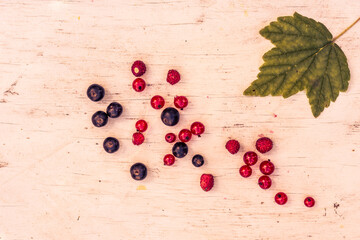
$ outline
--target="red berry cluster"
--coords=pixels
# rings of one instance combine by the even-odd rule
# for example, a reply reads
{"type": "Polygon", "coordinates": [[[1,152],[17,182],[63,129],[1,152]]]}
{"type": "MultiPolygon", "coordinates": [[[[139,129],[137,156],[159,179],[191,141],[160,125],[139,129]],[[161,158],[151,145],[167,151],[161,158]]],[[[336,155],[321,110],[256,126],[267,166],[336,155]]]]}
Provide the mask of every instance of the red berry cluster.
{"type": "MultiPolygon", "coordinates": [[[[270,160],[266,160],[261,162],[259,166],[259,171],[263,174],[258,180],[258,185],[263,189],[268,189],[272,186],[272,181],[269,176],[274,172],[275,166],[270,160]]],[[[243,156],[244,165],[240,167],[239,172],[242,177],[247,178],[252,175],[252,170],[251,166],[254,166],[258,160],[258,156],[256,152],[252,151],[247,151],[243,156]]],[[[273,143],[271,139],[266,137],[260,137],[256,142],[255,146],[257,151],[263,154],[268,152],[273,148],[273,143]]],[[[225,148],[232,154],[236,154],[240,149],[240,143],[236,140],[232,139],[227,141],[225,148]]],[[[288,198],[286,194],[282,192],[278,192],[274,198],[275,202],[280,205],[284,205],[287,202],[288,198]]],[[[308,197],[304,199],[304,203],[307,207],[311,207],[315,205],[315,201],[312,197],[308,197]]]]}

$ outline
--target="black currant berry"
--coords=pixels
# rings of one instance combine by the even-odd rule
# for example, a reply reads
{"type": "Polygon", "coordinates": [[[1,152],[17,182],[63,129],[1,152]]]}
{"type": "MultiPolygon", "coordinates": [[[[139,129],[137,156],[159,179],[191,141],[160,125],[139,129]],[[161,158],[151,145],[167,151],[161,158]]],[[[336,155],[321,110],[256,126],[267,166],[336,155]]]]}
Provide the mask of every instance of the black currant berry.
{"type": "Polygon", "coordinates": [[[97,127],[101,127],[106,125],[108,121],[108,117],[106,113],[102,111],[97,111],[99,112],[94,113],[92,117],[92,123],[97,127]]]}
{"type": "Polygon", "coordinates": [[[103,145],[104,148],[107,153],[112,153],[116,152],[119,148],[119,142],[116,138],[112,137],[109,137],[104,140],[103,145]]]}
{"type": "Polygon", "coordinates": [[[178,110],[174,108],[170,107],[164,109],[161,115],[161,119],[164,124],[168,126],[174,126],[179,122],[180,116],[178,110]]]}
{"type": "Polygon", "coordinates": [[[113,102],[108,106],[106,111],[108,116],[111,118],[115,118],[119,117],[122,113],[123,110],[122,105],[116,102],[113,102]]]}
{"type": "Polygon", "coordinates": [[[204,163],[204,159],[202,155],[198,154],[197,154],[192,158],[192,162],[195,167],[201,167],[204,163]]]}
{"type": "Polygon", "coordinates": [[[186,143],[182,142],[179,142],[175,143],[172,149],[172,151],[173,155],[177,158],[182,158],[186,156],[188,152],[188,147],[186,143]]]}
{"type": "Polygon", "coordinates": [[[136,180],[142,180],[146,178],[147,174],[147,169],[145,165],[141,163],[136,163],[130,167],[130,173],[133,179],[136,180]]]}
{"type": "Polygon", "coordinates": [[[90,100],[95,101],[99,101],[104,97],[105,93],[105,91],[103,87],[97,84],[91,84],[87,90],[87,96],[88,96],[90,100]]]}

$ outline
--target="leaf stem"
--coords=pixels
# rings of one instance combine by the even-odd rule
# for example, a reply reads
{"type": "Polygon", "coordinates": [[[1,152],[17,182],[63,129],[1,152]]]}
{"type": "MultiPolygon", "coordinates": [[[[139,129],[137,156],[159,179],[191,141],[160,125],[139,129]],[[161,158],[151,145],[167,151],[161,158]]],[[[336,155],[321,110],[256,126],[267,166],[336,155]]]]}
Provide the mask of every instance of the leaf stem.
{"type": "Polygon", "coordinates": [[[334,38],[333,38],[332,42],[334,42],[345,33],[356,24],[356,23],[360,21],[360,16],[357,20],[348,27],[342,32],[337,36],[334,38]]]}

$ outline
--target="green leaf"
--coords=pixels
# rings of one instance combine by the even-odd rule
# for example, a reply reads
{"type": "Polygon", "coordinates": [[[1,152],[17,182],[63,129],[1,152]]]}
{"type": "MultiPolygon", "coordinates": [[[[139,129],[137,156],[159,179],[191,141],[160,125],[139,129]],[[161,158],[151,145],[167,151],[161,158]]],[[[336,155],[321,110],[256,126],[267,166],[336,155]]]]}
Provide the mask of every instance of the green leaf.
{"type": "Polygon", "coordinates": [[[348,87],[348,82],[350,78],[350,74],[345,55],[339,47],[334,43],[332,35],[324,25],[312,19],[303,16],[295,12],[293,16],[279,17],[276,22],[272,22],[259,32],[261,35],[272,42],[276,46],[263,55],[264,64],[260,68],[260,72],[254,82],[244,91],[244,95],[253,96],[268,96],[266,95],[289,97],[298,92],[306,89],[313,114],[316,118],[325,108],[329,106],[331,101],[335,101],[338,96],[340,91],[346,91],[348,87]]]}

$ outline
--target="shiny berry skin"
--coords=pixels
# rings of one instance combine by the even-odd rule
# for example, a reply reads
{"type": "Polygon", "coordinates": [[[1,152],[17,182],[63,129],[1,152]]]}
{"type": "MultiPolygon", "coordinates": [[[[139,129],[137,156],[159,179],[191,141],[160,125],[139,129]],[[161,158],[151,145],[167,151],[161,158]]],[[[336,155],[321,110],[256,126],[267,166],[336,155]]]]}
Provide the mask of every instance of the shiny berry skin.
{"type": "Polygon", "coordinates": [[[310,197],[306,197],[304,201],[305,206],[311,208],[309,207],[313,207],[315,205],[315,201],[314,198],[310,197]]]}
{"type": "Polygon", "coordinates": [[[274,198],[276,203],[280,205],[284,205],[287,202],[288,198],[286,194],[282,192],[278,192],[275,196],[274,198]]]}
{"type": "Polygon", "coordinates": [[[197,154],[193,156],[192,160],[192,164],[196,167],[201,167],[204,163],[204,159],[202,155],[198,154],[197,154]]]}
{"type": "Polygon", "coordinates": [[[269,160],[261,162],[259,168],[261,173],[265,175],[270,175],[274,172],[275,168],[274,164],[269,160]]]}
{"type": "Polygon", "coordinates": [[[195,122],[191,124],[190,131],[191,129],[192,134],[197,135],[198,135],[199,138],[200,136],[200,135],[204,133],[205,129],[204,123],[203,125],[201,122],[195,122]]]}
{"type": "Polygon", "coordinates": [[[135,180],[142,180],[146,178],[147,174],[147,169],[145,165],[141,163],[135,163],[135,164],[131,166],[130,171],[131,177],[135,180]]]}
{"type": "Polygon", "coordinates": [[[106,125],[108,121],[108,116],[105,112],[101,111],[97,111],[99,112],[94,113],[92,117],[92,122],[94,126],[98,127],[102,127],[106,125]]]}
{"type": "Polygon", "coordinates": [[[177,158],[182,158],[186,156],[188,152],[188,145],[187,147],[186,143],[182,142],[178,142],[176,143],[175,143],[172,149],[172,151],[173,155],[177,158]]]}
{"type": "Polygon", "coordinates": [[[172,70],[174,69],[170,70],[169,69],[167,76],[167,82],[171,84],[172,85],[173,85],[179,82],[180,80],[180,75],[178,71],[176,70],[172,70]]]}
{"type": "Polygon", "coordinates": [[[165,138],[166,142],[171,143],[173,143],[176,139],[176,135],[173,133],[167,133],[165,136],[165,138]]]}
{"type": "Polygon", "coordinates": [[[137,78],[133,81],[132,85],[133,89],[137,92],[141,92],[145,89],[146,85],[146,82],[141,78],[137,78]]]}
{"type": "Polygon", "coordinates": [[[188,99],[184,96],[176,96],[174,99],[174,103],[175,107],[180,109],[183,110],[186,106],[187,108],[188,103],[188,99]]]}
{"type": "Polygon", "coordinates": [[[164,109],[161,115],[161,119],[164,124],[168,126],[174,126],[178,123],[180,119],[180,115],[178,111],[178,110],[174,109],[176,108],[169,107],[165,109],[164,109]]]}
{"type": "Polygon", "coordinates": [[[139,120],[135,123],[135,127],[138,132],[145,132],[147,130],[148,126],[146,121],[144,120],[139,120]]]}
{"type": "Polygon", "coordinates": [[[135,61],[132,65],[131,70],[134,76],[139,77],[143,75],[146,71],[146,67],[144,63],[145,62],[143,62],[139,60],[135,61]]]}
{"type": "Polygon", "coordinates": [[[139,132],[137,132],[133,134],[132,141],[134,145],[141,145],[143,143],[145,139],[143,134],[139,132]]]}
{"type": "Polygon", "coordinates": [[[160,109],[165,105],[165,101],[164,98],[158,95],[156,95],[152,97],[150,102],[152,107],[155,109],[160,109]]]}
{"type": "Polygon", "coordinates": [[[265,176],[261,176],[258,180],[258,182],[259,186],[263,189],[267,189],[271,187],[272,182],[270,178],[271,177],[265,176]]]}
{"type": "Polygon", "coordinates": [[[103,87],[97,84],[93,84],[89,86],[87,90],[87,95],[89,99],[96,102],[96,101],[100,101],[104,96],[105,95],[105,91],[103,87]]]}
{"type": "Polygon", "coordinates": [[[166,154],[168,155],[165,155],[163,160],[164,164],[164,165],[169,166],[173,165],[175,161],[175,157],[171,154],[166,154]]]}
{"type": "Polygon", "coordinates": [[[120,116],[122,114],[123,110],[122,105],[116,102],[111,102],[113,103],[109,104],[106,111],[108,116],[111,118],[116,118],[120,116]]]}
{"type": "Polygon", "coordinates": [[[111,137],[109,137],[104,140],[103,145],[104,150],[108,153],[112,153],[116,152],[119,148],[119,141],[115,138],[111,137]]]}
{"type": "Polygon", "coordinates": [[[239,151],[240,147],[240,143],[236,140],[229,140],[226,144],[226,146],[225,146],[228,151],[232,154],[236,154],[239,151]]]}
{"type": "Polygon", "coordinates": [[[191,140],[192,134],[190,130],[186,129],[182,129],[179,133],[178,138],[179,136],[179,140],[183,142],[187,142],[191,140]]]}
{"type": "Polygon", "coordinates": [[[273,146],[273,144],[272,140],[266,137],[261,137],[263,138],[259,138],[256,142],[256,149],[261,153],[265,153],[271,150],[273,146]]]}
{"type": "Polygon", "coordinates": [[[245,164],[251,166],[256,164],[258,159],[258,157],[256,153],[252,151],[249,151],[245,153],[243,157],[243,160],[245,164]]]}
{"type": "Polygon", "coordinates": [[[214,184],[214,179],[213,175],[209,174],[202,174],[200,180],[200,184],[201,188],[205,191],[210,191],[212,188],[214,184]]]}
{"type": "Polygon", "coordinates": [[[251,167],[247,165],[244,165],[240,167],[239,172],[242,177],[246,178],[250,176],[251,176],[252,172],[252,171],[251,167]]]}

